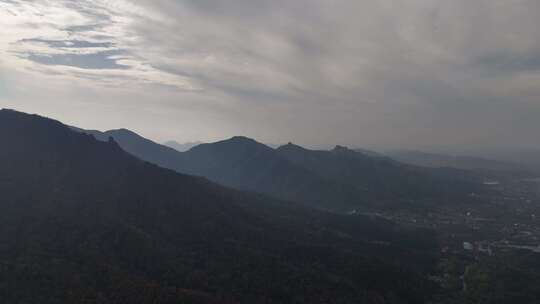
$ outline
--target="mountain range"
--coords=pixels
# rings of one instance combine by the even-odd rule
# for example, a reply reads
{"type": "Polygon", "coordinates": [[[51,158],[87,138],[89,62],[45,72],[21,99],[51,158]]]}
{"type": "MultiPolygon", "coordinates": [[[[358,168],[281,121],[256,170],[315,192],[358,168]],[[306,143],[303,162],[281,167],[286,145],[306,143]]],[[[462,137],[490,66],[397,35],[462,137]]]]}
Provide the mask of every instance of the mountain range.
{"type": "Polygon", "coordinates": [[[467,156],[456,156],[432,153],[410,150],[396,150],[387,152],[386,155],[395,160],[412,165],[436,168],[451,168],[469,170],[487,170],[503,172],[522,172],[526,171],[525,166],[512,162],[488,159],[479,157],[467,156]]]}
{"type": "Polygon", "coordinates": [[[345,147],[337,146],[332,150],[310,150],[290,143],[274,149],[249,138],[240,136],[217,142],[197,145],[184,153],[154,142],[126,129],[121,129],[103,132],[78,130],[92,135],[105,142],[110,136],[125,150],[140,158],[158,165],[178,172],[205,177],[217,183],[242,190],[267,194],[281,199],[299,202],[318,208],[340,212],[376,208],[390,204],[397,205],[403,201],[419,200],[423,201],[436,199],[438,203],[468,197],[469,192],[480,191],[481,177],[458,170],[425,168],[401,163],[385,157],[376,157],[352,150],[345,147]]]}
{"type": "MultiPolygon", "coordinates": [[[[425,303],[435,291],[433,283],[424,278],[432,268],[437,244],[431,231],[407,229],[381,219],[322,212],[257,194],[241,192],[218,185],[204,178],[181,174],[144,161],[125,151],[118,142],[122,136],[109,137],[106,141],[97,141],[94,136],[77,132],[57,121],[9,110],[0,110],[0,190],[2,194],[0,220],[0,298],[7,303],[285,303],[425,303]]],[[[130,145],[136,151],[160,151],[170,155],[174,152],[164,146],[130,145]]],[[[237,140],[249,152],[254,143],[242,138],[232,140],[235,153],[237,140]]],[[[196,147],[212,156],[215,144],[196,147]]],[[[259,156],[270,152],[267,148],[257,145],[259,156]]],[[[124,129],[119,134],[134,136],[124,129]]],[[[231,142],[224,142],[225,147],[231,147],[231,142]]],[[[209,162],[208,170],[215,168],[209,162]]]]}
{"type": "Polygon", "coordinates": [[[180,143],[176,141],[168,141],[162,144],[169,147],[170,147],[178,151],[183,152],[187,151],[192,148],[198,145],[202,144],[204,143],[199,141],[193,142],[180,143]]]}

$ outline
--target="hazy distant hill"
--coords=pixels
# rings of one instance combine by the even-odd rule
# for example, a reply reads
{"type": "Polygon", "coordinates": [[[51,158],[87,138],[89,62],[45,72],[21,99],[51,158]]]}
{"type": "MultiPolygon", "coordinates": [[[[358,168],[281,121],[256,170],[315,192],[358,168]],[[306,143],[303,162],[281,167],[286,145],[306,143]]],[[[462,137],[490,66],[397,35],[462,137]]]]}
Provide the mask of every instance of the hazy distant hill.
{"type": "Polygon", "coordinates": [[[246,137],[234,137],[230,139],[210,144],[202,144],[184,152],[180,152],[168,147],[153,142],[130,131],[121,129],[104,132],[88,131],[99,139],[104,140],[112,137],[127,151],[140,158],[156,164],[179,172],[206,177],[221,184],[243,190],[269,194],[279,198],[297,201],[323,208],[342,210],[349,210],[369,205],[368,197],[364,191],[320,177],[305,169],[293,164],[279,156],[274,149],[246,137]]]}
{"type": "Polygon", "coordinates": [[[367,156],[381,158],[388,158],[387,156],[383,154],[372,150],[357,148],[358,149],[354,149],[354,151],[361,153],[367,156]]]}
{"type": "Polygon", "coordinates": [[[427,198],[434,198],[447,199],[473,190],[474,186],[447,172],[442,172],[427,170],[417,167],[403,164],[382,156],[371,156],[337,145],[333,150],[327,151],[310,150],[290,143],[281,147],[276,150],[280,156],[319,175],[366,191],[377,197],[392,200],[427,198]]]}
{"type": "Polygon", "coordinates": [[[165,168],[173,169],[184,164],[180,157],[181,153],[173,148],[158,144],[139,135],[127,129],[119,129],[103,132],[92,130],[79,130],[78,131],[93,135],[97,140],[106,141],[111,137],[126,151],[144,160],[158,165],[165,168]]]}
{"type": "Polygon", "coordinates": [[[512,163],[517,164],[522,167],[533,171],[538,174],[540,174],[540,149],[530,148],[503,148],[499,149],[495,149],[488,151],[484,151],[485,154],[495,159],[499,159],[508,162],[512,163]]]}
{"type": "Polygon", "coordinates": [[[418,151],[404,150],[400,150],[396,151],[390,151],[385,154],[398,161],[409,164],[435,168],[441,168],[445,167],[452,168],[470,170],[480,169],[482,170],[505,171],[509,172],[518,171],[526,171],[526,168],[516,163],[507,162],[476,157],[460,156],[452,156],[440,154],[428,153],[418,151]]]}
{"type": "Polygon", "coordinates": [[[75,132],[57,121],[2,109],[0,113],[0,139],[4,144],[0,150],[0,271],[0,297],[4,303],[101,303],[287,303],[424,303],[433,290],[423,271],[430,269],[434,242],[430,233],[409,231],[387,222],[354,216],[342,216],[310,210],[262,197],[224,188],[203,179],[180,174],[140,160],[122,150],[115,141],[99,142],[91,136],[75,132]]]}
{"type": "Polygon", "coordinates": [[[198,145],[203,144],[203,142],[197,141],[198,142],[193,142],[181,143],[174,141],[168,141],[164,143],[164,145],[172,148],[178,151],[183,152],[187,151],[192,148],[198,145]]]}
{"type": "Polygon", "coordinates": [[[387,158],[366,156],[368,155],[339,147],[331,151],[319,151],[309,150],[293,145],[286,145],[278,149],[273,149],[254,140],[240,136],[218,142],[199,145],[185,152],[180,152],[153,142],[127,130],[114,130],[103,133],[88,132],[105,141],[110,135],[127,151],[145,160],[176,171],[206,177],[221,184],[243,190],[264,193],[283,199],[291,200],[326,209],[345,211],[361,208],[369,208],[411,199],[436,199],[441,202],[466,195],[478,187],[469,181],[463,181],[461,172],[454,173],[449,170],[433,170],[404,165],[387,158]]]}

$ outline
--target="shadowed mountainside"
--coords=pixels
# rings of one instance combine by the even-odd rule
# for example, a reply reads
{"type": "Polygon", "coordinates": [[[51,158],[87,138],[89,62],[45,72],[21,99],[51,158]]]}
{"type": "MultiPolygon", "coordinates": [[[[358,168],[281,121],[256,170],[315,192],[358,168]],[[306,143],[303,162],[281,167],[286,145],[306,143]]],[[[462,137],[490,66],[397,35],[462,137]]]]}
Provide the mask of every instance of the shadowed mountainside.
{"type": "Polygon", "coordinates": [[[319,208],[338,211],[379,208],[387,204],[399,205],[399,201],[422,200],[436,200],[440,202],[448,202],[465,197],[471,192],[478,191],[481,180],[474,175],[456,170],[423,168],[399,163],[388,158],[374,157],[338,146],[332,151],[320,151],[310,150],[291,144],[273,149],[252,139],[239,136],[218,142],[199,145],[185,152],[180,152],[153,142],[127,130],[122,129],[104,132],[84,131],[102,140],[112,137],[127,151],[143,159],[178,172],[201,176],[224,185],[243,190],[267,194],[283,199],[295,201],[319,208]]]}
{"type": "Polygon", "coordinates": [[[422,273],[430,269],[435,246],[433,236],[425,231],[405,230],[389,222],[356,216],[343,216],[316,211],[256,195],[247,194],[216,185],[205,179],[180,174],[140,160],[124,151],[114,140],[98,141],[92,136],[75,132],[58,122],[37,116],[2,109],[0,113],[0,140],[5,144],[0,151],[0,190],[2,194],[0,220],[0,297],[8,303],[282,303],[423,303],[433,290],[422,273]]]}

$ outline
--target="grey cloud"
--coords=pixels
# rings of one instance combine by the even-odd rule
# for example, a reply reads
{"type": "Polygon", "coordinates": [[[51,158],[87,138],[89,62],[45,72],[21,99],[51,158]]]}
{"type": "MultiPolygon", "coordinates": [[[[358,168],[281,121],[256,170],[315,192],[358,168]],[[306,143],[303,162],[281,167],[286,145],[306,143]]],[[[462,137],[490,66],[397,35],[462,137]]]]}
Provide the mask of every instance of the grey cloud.
{"type": "MultiPolygon", "coordinates": [[[[92,18],[92,24],[62,27],[72,35],[86,33],[99,41],[76,42],[80,48],[117,47],[139,62],[168,77],[178,76],[200,89],[194,93],[176,92],[168,87],[153,87],[153,96],[130,98],[130,103],[162,113],[197,112],[200,118],[188,127],[169,114],[165,130],[151,132],[179,140],[208,140],[240,134],[252,136],[268,142],[296,141],[313,145],[343,144],[361,146],[409,147],[491,145],[514,145],[536,142],[534,130],[540,128],[540,122],[532,117],[540,113],[540,39],[536,32],[540,25],[540,2],[533,0],[416,0],[406,1],[300,0],[296,1],[274,0],[148,0],[125,1],[114,7],[106,1],[72,1],[71,7],[92,18]],[[122,3],[136,5],[149,14],[157,14],[164,18],[149,18],[119,8],[122,3]],[[131,18],[122,30],[120,38],[109,32],[114,28],[114,16],[131,18]],[[172,130],[194,129],[189,138],[173,138],[172,130]]],[[[43,64],[76,62],[76,67],[117,69],[124,62],[117,62],[105,53],[82,56],[28,57],[43,64]]],[[[49,42],[51,48],[66,48],[63,42],[49,42]]],[[[141,123],[133,119],[133,126],[141,123]]]]}
{"type": "MultiPolygon", "coordinates": [[[[68,26],[62,29],[66,31],[66,32],[73,33],[83,32],[88,31],[99,29],[102,29],[104,26],[104,24],[90,24],[86,25],[68,26]]],[[[110,36],[109,36],[107,37],[112,37],[110,36]]]]}
{"type": "Polygon", "coordinates": [[[116,59],[111,58],[112,56],[123,55],[123,52],[111,51],[103,52],[88,54],[71,54],[49,55],[30,54],[27,58],[28,59],[35,62],[47,65],[61,65],[81,68],[84,69],[129,69],[130,67],[126,65],[118,64],[116,59]]]}
{"type": "MultiPolygon", "coordinates": [[[[137,49],[146,47],[136,43],[139,34],[129,28],[135,18],[146,19],[144,12],[128,1],[78,0],[62,0],[51,2],[43,0],[28,1],[14,0],[10,1],[0,0],[0,8],[6,8],[15,12],[19,17],[7,22],[8,32],[20,32],[22,37],[16,34],[9,36],[12,40],[0,40],[0,50],[16,58],[25,59],[35,64],[59,68],[55,71],[26,66],[26,70],[32,72],[47,71],[45,75],[59,75],[63,77],[73,77],[88,81],[89,85],[101,85],[111,87],[125,88],[128,84],[134,87],[152,83],[161,85],[167,89],[173,87],[179,90],[195,90],[188,79],[169,74],[152,68],[152,64],[144,57],[138,55],[137,49]],[[66,70],[61,67],[72,67],[87,70],[83,73],[78,73],[72,69],[66,70]],[[112,72],[121,70],[127,71],[122,78],[112,72]]],[[[0,9],[0,19],[3,14],[0,9]]]]}
{"type": "Polygon", "coordinates": [[[479,65],[489,71],[495,73],[531,71],[531,72],[540,71],[540,50],[529,53],[520,54],[501,52],[489,53],[481,56],[473,61],[473,64],[479,65]]]}
{"type": "Polygon", "coordinates": [[[73,49],[82,48],[112,48],[115,44],[111,42],[93,42],[81,40],[51,40],[36,38],[31,39],[25,39],[21,40],[22,43],[31,42],[36,42],[48,44],[47,45],[52,48],[69,48],[73,49]]]}

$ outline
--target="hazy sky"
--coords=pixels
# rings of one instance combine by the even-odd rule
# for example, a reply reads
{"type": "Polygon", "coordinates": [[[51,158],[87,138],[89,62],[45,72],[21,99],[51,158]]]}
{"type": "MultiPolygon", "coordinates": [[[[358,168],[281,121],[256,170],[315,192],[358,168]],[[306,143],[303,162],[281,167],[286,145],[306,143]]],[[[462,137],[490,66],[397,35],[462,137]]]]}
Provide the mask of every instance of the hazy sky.
{"type": "Polygon", "coordinates": [[[273,143],[292,141],[307,145],[385,146],[410,148],[471,146],[540,145],[540,0],[221,0],[0,0],[0,106],[46,115],[84,128],[103,129],[126,127],[158,141],[173,139],[178,141],[213,140],[236,135],[245,135],[273,143]]]}

